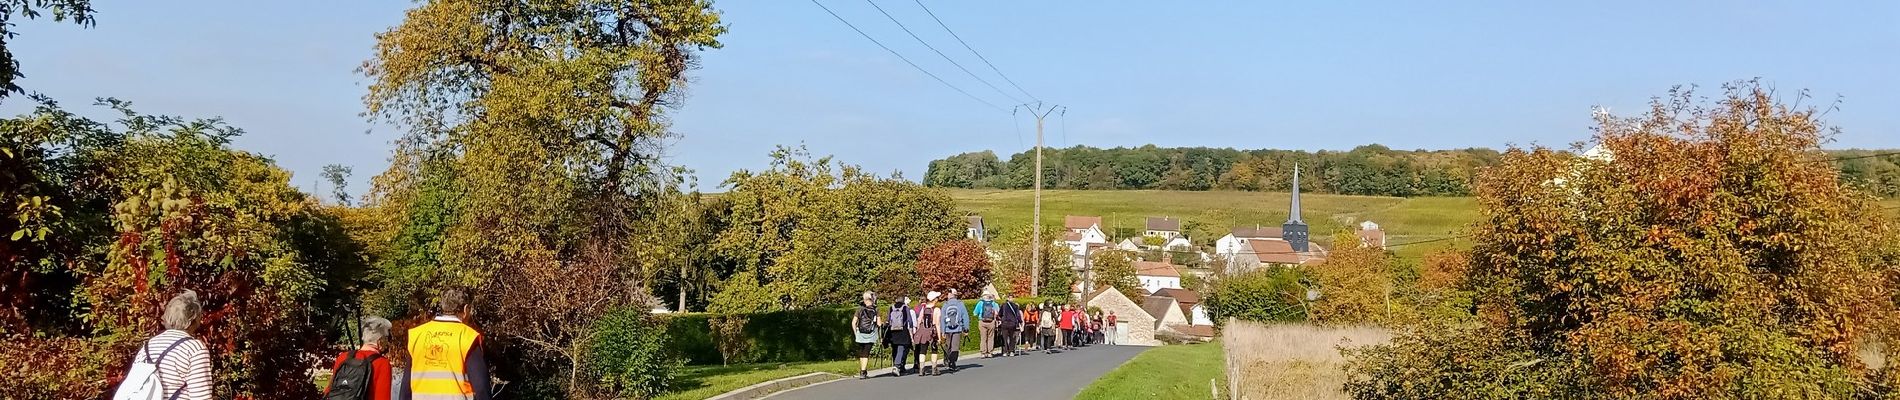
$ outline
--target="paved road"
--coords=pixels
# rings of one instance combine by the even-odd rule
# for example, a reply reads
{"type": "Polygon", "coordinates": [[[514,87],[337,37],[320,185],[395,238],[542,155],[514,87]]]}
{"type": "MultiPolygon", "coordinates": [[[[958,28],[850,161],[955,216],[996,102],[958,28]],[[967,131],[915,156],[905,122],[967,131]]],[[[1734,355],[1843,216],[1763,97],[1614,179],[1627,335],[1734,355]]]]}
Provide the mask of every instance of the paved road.
{"type": "Polygon", "coordinates": [[[1090,383],[1148,348],[1144,347],[1098,345],[1056,354],[1032,353],[1026,356],[987,359],[964,357],[961,371],[937,376],[891,376],[889,368],[883,368],[881,376],[875,371],[870,379],[851,378],[780,393],[769,397],[774,400],[832,399],[873,399],[882,398],[966,400],[975,399],[1071,399],[1090,383]]]}

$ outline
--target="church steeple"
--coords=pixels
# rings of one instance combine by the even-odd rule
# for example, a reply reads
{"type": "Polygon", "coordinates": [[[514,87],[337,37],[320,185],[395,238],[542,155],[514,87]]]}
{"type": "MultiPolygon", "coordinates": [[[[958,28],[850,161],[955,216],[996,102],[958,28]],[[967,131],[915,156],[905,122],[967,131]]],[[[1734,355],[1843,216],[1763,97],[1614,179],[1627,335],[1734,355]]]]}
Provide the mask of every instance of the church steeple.
{"type": "Polygon", "coordinates": [[[1288,242],[1293,251],[1302,252],[1310,251],[1308,226],[1303,222],[1300,212],[1300,192],[1299,177],[1300,169],[1296,162],[1292,179],[1291,197],[1289,219],[1283,224],[1282,239],[1288,242]]]}
{"type": "Polygon", "coordinates": [[[1304,224],[1301,216],[1300,193],[1300,168],[1296,162],[1294,169],[1292,178],[1290,212],[1290,216],[1286,223],[1289,224],[1304,224]]]}

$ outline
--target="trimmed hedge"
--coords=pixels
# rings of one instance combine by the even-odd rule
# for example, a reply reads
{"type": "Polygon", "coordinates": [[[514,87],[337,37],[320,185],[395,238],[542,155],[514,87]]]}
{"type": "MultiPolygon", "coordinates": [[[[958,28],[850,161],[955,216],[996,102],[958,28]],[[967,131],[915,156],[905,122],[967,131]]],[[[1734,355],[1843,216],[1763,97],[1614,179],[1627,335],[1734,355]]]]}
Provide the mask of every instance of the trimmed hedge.
{"type": "MultiPolygon", "coordinates": [[[[744,330],[747,341],[746,350],[729,363],[832,361],[853,358],[855,351],[850,321],[854,308],[834,308],[783,311],[749,314],[744,330]]],[[[710,322],[719,314],[703,313],[681,313],[664,315],[669,350],[689,365],[720,365],[722,360],[710,322]]],[[[963,352],[973,352],[980,347],[980,338],[973,334],[965,334],[962,341],[963,352]]],[[[970,332],[976,332],[978,323],[972,310],[979,300],[964,300],[966,311],[971,317],[970,332]]],[[[880,314],[889,311],[889,304],[880,304],[880,314]]],[[[1017,300],[1019,304],[1034,300],[1025,298],[1017,300]]]]}

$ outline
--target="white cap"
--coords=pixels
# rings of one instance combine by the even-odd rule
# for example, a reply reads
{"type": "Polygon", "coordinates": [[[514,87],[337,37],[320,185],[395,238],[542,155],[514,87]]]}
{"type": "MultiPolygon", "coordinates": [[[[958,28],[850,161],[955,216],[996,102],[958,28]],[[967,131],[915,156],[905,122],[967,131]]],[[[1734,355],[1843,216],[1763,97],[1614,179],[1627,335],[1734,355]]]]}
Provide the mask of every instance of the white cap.
{"type": "Polygon", "coordinates": [[[927,297],[928,301],[934,301],[941,296],[941,293],[936,291],[931,291],[927,293],[927,297]]]}

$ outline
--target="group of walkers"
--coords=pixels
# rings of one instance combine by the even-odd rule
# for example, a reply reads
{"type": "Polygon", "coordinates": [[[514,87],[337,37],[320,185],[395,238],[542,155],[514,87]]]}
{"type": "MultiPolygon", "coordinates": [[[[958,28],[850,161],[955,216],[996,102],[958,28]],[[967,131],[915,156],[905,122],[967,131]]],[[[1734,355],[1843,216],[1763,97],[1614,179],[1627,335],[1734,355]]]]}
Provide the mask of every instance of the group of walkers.
{"type": "Polygon", "coordinates": [[[923,302],[914,305],[909,297],[894,298],[886,310],[877,309],[877,296],[868,290],[862,294],[858,308],[851,321],[860,365],[859,379],[868,378],[871,353],[880,343],[891,350],[893,375],[934,376],[956,371],[963,337],[970,329],[971,313],[976,316],[981,358],[1021,356],[1037,350],[1049,354],[1091,344],[1113,344],[1115,315],[1088,312],[1075,305],[1050,302],[1018,304],[986,293],[967,314],[957,289],[949,289],[947,295],[936,291],[925,293],[923,302]]]}
{"type": "MultiPolygon", "coordinates": [[[[491,394],[487,363],[483,358],[483,336],[467,324],[472,316],[472,308],[465,291],[447,290],[438,298],[437,310],[432,319],[407,331],[408,368],[399,373],[385,357],[392,323],[387,319],[378,317],[364,318],[361,325],[362,346],[339,353],[332,367],[333,375],[324,392],[325,399],[379,400],[400,399],[432,400],[437,399],[489,400],[491,394]]],[[[207,400],[212,397],[212,373],[209,348],[191,335],[199,328],[202,306],[195,292],[187,290],[169,299],[160,318],[164,330],[143,343],[133,357],[133,365],[113,399],[207,400]]]]}

